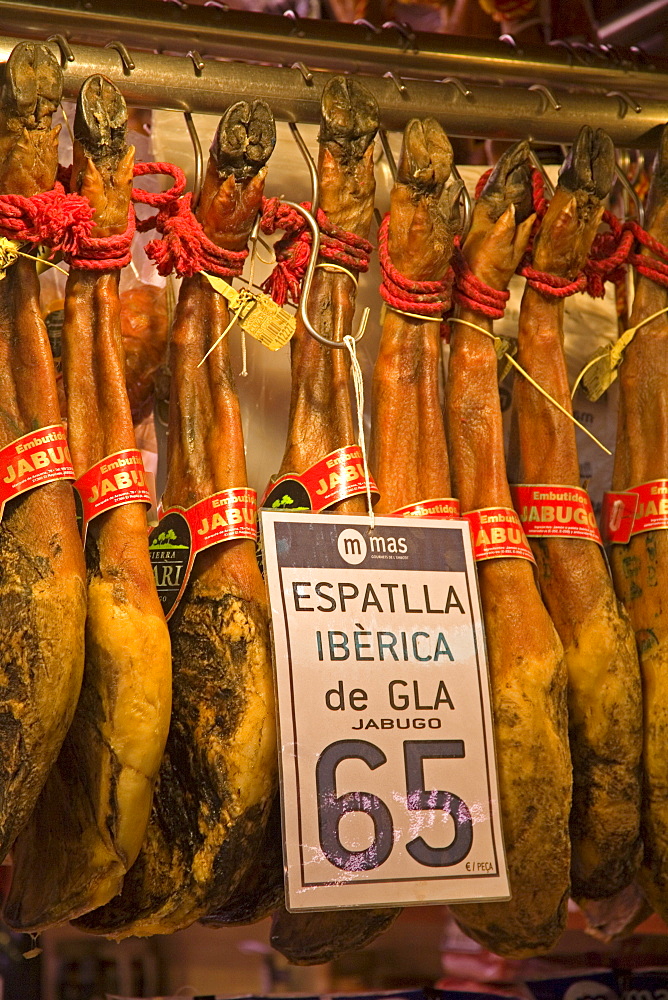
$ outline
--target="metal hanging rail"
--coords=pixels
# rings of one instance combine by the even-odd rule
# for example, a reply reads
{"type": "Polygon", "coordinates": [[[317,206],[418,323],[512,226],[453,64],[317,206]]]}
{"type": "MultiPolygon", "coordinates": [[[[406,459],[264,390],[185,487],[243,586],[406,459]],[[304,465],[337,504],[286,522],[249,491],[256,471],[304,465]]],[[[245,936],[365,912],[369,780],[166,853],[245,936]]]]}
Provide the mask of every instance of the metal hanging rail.
{"type": "Polygon", "coordinates": [[[391,20],[379,28],[366,22],[347,24],[230,10],[219,0],[209,0],[201,7],[179,0],[95,0],[0,0],[0,32],[38,39],[59,32],[71,42],[101,46],[112,37],[128,47],[173,52],[194,50],[198,55],[290,65],[298,60],[318,69],[369,74],[392,72],[397,76],[427,78],[454,76],[481,82],[501,83],[516,82],[541,83],[552,86],[624,91],[668,100],[668,60],[647,58],[639,49],[620,50],[610,45],[592,46],[559,42],[542,47],[411,31],[410,27],[391,20]]]}
{"type": "MultiPolygon", "coordinates": [[[[464,86],[458,81],[402,80],[392,74],[388,77],[364,76],[364,81],[379,103],[383,128],[400,131],[411,117],[431,115],[438,119],[450,135],[513,139],[529,137],[538,142],[569,143],[584,122],[605,128],[617,146],[636,148],[657,145],[660,129],[668,119],[668,101],[642,99],[642,105],[619,90],[610,94],[554,92],[543,86],[522,87],[464,86]]],[[[261,96],[269,102],[278,120],[312,123],[319,122],[321,93],[331,73],[311,72],[302,64],[291,69],[251,64],[205,60],[192,52],[183,57],[128,51],[122,43],[110,38],[104,48],[68,44],[63,40],[49,43],[60,56],[64,72],[64,97],[75,99],[86,77],[101,72],[119,87],[131,107],[219,114],[233,101],[261,96]]],[[[0,61],[6,60],[18,38],[0,36],[0,61]]]]}

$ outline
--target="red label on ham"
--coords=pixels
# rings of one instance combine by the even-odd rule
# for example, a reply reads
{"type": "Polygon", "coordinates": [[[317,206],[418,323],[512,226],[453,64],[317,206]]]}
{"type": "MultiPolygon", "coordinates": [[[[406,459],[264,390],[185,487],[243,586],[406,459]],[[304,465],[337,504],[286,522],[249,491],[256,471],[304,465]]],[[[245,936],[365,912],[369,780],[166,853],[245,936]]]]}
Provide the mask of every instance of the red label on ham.
{"type": "Polygon", "coordinates": [[[75,482],[75,486],[81,498],[83,515],[83,532],[84,537],[89,522],[98,515],[113,508],[136,502],[151,504],[151,496],[146,484],[145,472],[140,451],[136,449],[126,449],[106,457],[94,465],[75,482]]]}
{"type": "Polygon", "coordinates": [[[645,532],[668,528],[668,480],[662,479],[645,483],[624,492],[610,492],[604,493],[601,524],[604,540],[610,544],[626,544],[632,536],[645,532]]]}
{"type": "MultiPolygon", "coordinates": [[[[263,497],[261,506],[288,510],[293,509],[302,510],[309,509],[316,513],[324,510],[336,503],[366,492],[366,485],[362,452],[358,445],[351,445],[333,451],[301,474],[289,473],[270,483],[263,497]],[[292,497],[294,486],[299,487],[299,498],[292,497]]],[[[379,493],[371,475],[369,479],[373,500],[378,499],[379,493]]]]}
{"type": "Polygon", "coordinates": [[[460,517],[460,506],[459,501],[453,498],[438,498],[415,503],[404,506],[392,512],[390,516],[401,517],[417,517],[435,519],[456,519],[460,517]]]}
{"type": "Polygon", "coordinates": [[[514,504],[527,537],[566,537],[587,539],[602,544],[591,502],[586,491],[578,487],[551,485],[519,485],[510,487],[514,504]]]}
{"type": "Polygon", "coordinates": [[[0,451],[0,518],[7,501],[33,488],[61,479],[75,479],[66,433],[63,425],[57,424],[44,427],[18,438],[0,451]]]}
{"type": "Polygon", "coordinates": [[[472,534],[474,558],[479,561],[495,558],[523,558],[535,563],[534,557],[528,544],[518,515],[512,508],[500,507],[492,507],[468,512],[463,515],[469,522],[472,534]]]}

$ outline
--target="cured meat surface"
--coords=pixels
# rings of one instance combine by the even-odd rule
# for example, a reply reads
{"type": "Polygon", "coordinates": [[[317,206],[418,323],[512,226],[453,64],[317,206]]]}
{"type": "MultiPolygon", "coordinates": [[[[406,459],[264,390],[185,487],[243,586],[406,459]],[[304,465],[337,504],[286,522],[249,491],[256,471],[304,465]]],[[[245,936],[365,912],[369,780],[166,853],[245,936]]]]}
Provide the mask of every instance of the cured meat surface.
{"type": "MultiPolygon", "coordinates": [[[[541,593],[563,643],[569,678],[569,725],[574,787],[570,824],[572,897],[600,899],[616,894],[632,881],[640,860],[640,758],[642,742],[642,714],[640,680],[634,636],[627,614],[617,601],[602,550],[596,542],[584,539],[551,537],[530,539],[537,563],[541,593]]],[[[582,270],[601,219],[614,172],[614,147],[604,132],[584,127],[574,145],[537,238],[533,255],[535,268],[572,279],[582,270]]],[[[521,461],[520,483],[581,485],[574,425],[524,378],[516,378],[514,392],[521,461]]],[[[563,300],[547,297],[527,285],[521,307],[517,358],[527,372],[567,410],[572,411],[563,346],[563,300]]]]}
{"type": "MultiPolygon", "coordinates": [[[[439,377],[441,352],[440,319],[417,319],[388,308],[384,319],[381,341],[374,376],[370,465],[381,496],[374,510],[380,514],[389,514],[401,507],[428,499],[450,497],[451,490],[442,406],[439,396],[439,377]]],[[[406,127],[396,182],[392,191],[389,233],[389,252],[393,265],[407,278],[422,281],[443,279],[449,264],[454,233],[449,223],[450,204],[443,191],[452,163],[452,151],[445,133],[434,119],[413,120],[406,127]]]]}
{"type": "MultiPolygon", "coordinates": [[[[185,594],[170,623],[173,657],[173,707],[171,727],[159,775],[146,839],[135,864],[125,878],[122,892],[106,906],[76,922],[81,928],[114,937],[168,933],[188,925],[233,897],[262,840],[276,788],[277,771],[273,691],[266,596],[252,540],[234,540],[198,553],[185,594]]],[[[239,405],[225,339],[199,368],[198,364],[229,323],[228,303],[201,274],[183,280],[170,343],[171,386],[167,481],[163,505],[189,507],[219,491],[247,485],[239,405]]],[[[275,141],[273,118],[264,102],[234,104],[223,118],[213,145],[197,214],[209,238],[221,246],[235,251],[245,247],[261,202],[268,159],[275,141]]]]}
{"type": "MultiPolygon", "coordinates": [[[[85,603],[85,568],[70,482],[58,481],[31,490],[7,504],[0,527],[0,858],[4,858],[32,811],[43,784],[57,756],[75,710],[83,671],[85,603]]],[[[20,257],[0,283],[0,448],[34,429],[61,423],[51,350],[39,307],[39,286],[33,262],[20,257]]],[[[51,116],[61,97],[61,71],[47,47],[23,42],[15,48],[6,65],[4,83],[0,98],[0,192],[29,196],[53,188],[57,168],[59,128],[51,129],[51,116]]]]}
{"type": "MultiPolygon", "coordinates": [[[[642,892],[664,920],[668,918],[668,758],[666,751],[668,736],[668,532],[660,530],[635,535],[627,545],[612,545],[610,557],[616,591],[630,613],[639,652],[643,685],[644,734],[643,753],[644,782],[641,813],[641,831],[644,844],[644,856],[638,879],[642,892]]],[[[668,313],[641,327],[627,348],[619,371],[620,391],[617,437],[612,487],[615,492],[668,476],[668,313]]],[[[651,185],[647,229],[659,242],[668,243],[668,129],[664,129],[651,185]]],[[[668,306],[668,289],[638,274],[630,326],[668,306]]]]}
{"type": "MultiPolygon", "coordinates": [[[[373,167],[373,142],[378,125],[378,110],[373,97],[356,79],[339,77],[330,81],[323,92],[318,169],[321,187],[320,206],[332,222],[361,237],[368,237],[372,217],[375,186],[373,167]]],[[[291,344],[292,391],[287,445],[279,473],[302,472],[334,450],[355,443],[351,406],[348,351],[321,346],[299,323],[291,344]]],[[[273,917],[271,944],[295,964],[316,964],[326,962],[346,951],[366,944],[392,923],[400,910],[347,910],[312,913],[290,913],[282,906],[273,917]]],[[[355,309],[355,283],[352,277],[337,270],[317,269],[309,300],[309,317],[316,330],[330,339],[339,340],[351,333],[355,309]]],[[[339,513],[358,514],[366,510],[365,496],[353,496],[328,508],[339,513]]]]}
{"type": "MultiPolygon", "coordinates": [[[[490,673],[502,820],[512,899],[507,902],[460,904],[451,909],[464,932],[498,954],[520,958],[545,952],[555,943],[565,925],[569,882],[570,851],[568,829],[571,795],[571,771],[567,732],[566,671],[561,643],[539,595],[529,561],[499,558],[477,563],[490,673]]],[[[453,485],[463,512],[493,506],[512,507],[506,476],[496,354],[492,341],[481,332],[459,324],[453,324],[447,395],[446,418],[453,485]]],[[[472,227],[462,250],[473,273],[494,288],[505,289],[525,250],[532,225],[527,144],[519,143],[504,154],[491,175],[474,210],[472,227]]],[[[462,309],[461,318],[490,331],[492,325],[487,316],[462,309]]]]}
{"type": "MultiPolygon", "coordinates": [[[[84,679],[74,720],[30,820],[14,847],[14,876],[4,918],[16,929],[35,930],[72,918],[105,903],[120,890],[123,876],[138,854],[146,831],[154,784],[169,728],[171,701],[171,654],[168,630],[158,598],[149,556],[145,504],[133,503],[104,512],[90,522],[87,535],[88,601],[84,679]]],[[[63,336],[63,365],[68,411],[68,436],[77,478],[109,455],[136,447],[125,383],[118,289],[120,271],[71,269],[67,284],[63,336]]],[[[73,183],[95,208],[95,237],[123,233],[127,226],[135,149],[124,144],[126,109],[118,90],[102,77],[91,77],[83,85],[76,112],[73,183]]]]}
{"type": "Polygon", "coordinates": [[[134,286],[121,293],[120,298],[122,335],[125,358],[126,384],[133,420],[136,425],[151,413],[154,403],[157,374],[166,357],[168,333],[168,317],[166,293],[165,289],[154,285],[144,284],[134,286]]]}

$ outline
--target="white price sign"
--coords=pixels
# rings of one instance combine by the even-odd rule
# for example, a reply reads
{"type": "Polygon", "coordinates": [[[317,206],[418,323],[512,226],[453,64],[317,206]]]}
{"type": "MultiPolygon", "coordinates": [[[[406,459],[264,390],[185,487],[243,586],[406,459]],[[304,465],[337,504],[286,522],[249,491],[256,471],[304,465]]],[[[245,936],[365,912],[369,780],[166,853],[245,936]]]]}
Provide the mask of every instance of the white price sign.
{"type": "Polygon", "coordinates": [[[378,518],[372,531],[366,518],[265,511],[261,513],[265,567],[270,598],[277,677],[288,908],[293,910],[502,899],[510,898],[499,813],[489,688],[481,616],[468,522],[378,518]]]}

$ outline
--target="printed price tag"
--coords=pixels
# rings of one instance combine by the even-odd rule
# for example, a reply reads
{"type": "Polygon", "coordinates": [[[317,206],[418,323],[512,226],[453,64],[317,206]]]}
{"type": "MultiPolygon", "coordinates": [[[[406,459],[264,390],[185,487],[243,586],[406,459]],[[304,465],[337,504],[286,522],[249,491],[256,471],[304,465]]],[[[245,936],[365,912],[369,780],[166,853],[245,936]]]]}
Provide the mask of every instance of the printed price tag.
{"type": "Polygon", "coordinates": [[[503,899],[509,894],[501,831],[484,638],[469,528],[465,521],[377,518],[372,531],[367,519],[333,515],[290,514],[264,510],[261,514],[265,567],[271,606],[279,708],[284,836],[287,867],[287,905],[291,910],[503,899]]]}
{"type": "Polygon", "coordinates": [[[563,537],[587,539],[602,544],[591,502],[586,491],[578,487],[567,487],[555,485],[518,485],[511,487],[513,502],[527,537],[563,537]]]}
{"type": "Polygon", "coordinates": [[[166,620],[173,614],[184,592],[196,555],[205,549],[221,543],[237,539],[249,539],[254,541],[257,537],[256,510],[256,494],[254,490],[244,487],[222,491],[200,501],[189,508],[172,507],[164,511],[158,524],[149,534],[149,551],[158,593],[166,620]]]}
{"type": "MultiPolygon", "coordinates": [[[[335,450],[301,474],[286,474],[268,486],[260,507],[283,510],[320,512],[335,503],[366,492],[362,452],[357,444],[335,450]]],[[[372,497],[375,501],[379,495],[372,478],[370,478],[372,497]]]]}
{"type": "Polygon", "coordinates": [[[40,428],[17,439],[0,451],[0,520],[8,501],[33,488],[61,479],[75,480],[75,476],[64,427],[59,424],[40,428]]]}
{"type": "Polygon", "coordinates": [[[85,539],[89,522],[100,514],[116,507],[138,502],[151,506],[151,496],[146,484],[146,479],[141,452],[136,449],[126,449],[108,456],[93,466],[76,481],[74,485],[81,499],[82,521],[82,537],[85,539]]]}
{"type": "Polygon", "coordinates": [[[645,483],[624,492],[608,492],[604,494],[601,521],[603,536],[607,544],[625,544],[634,536],[641,533],[668,528],[668,480],[662,479],[645,483]]]}
{"type": "Polygon", "coordinates": [[[463,515],[470,524],[476,562],[494,558],[523,558],[535,563],[533,554],[527,542],[517,513],[512,508],[492,507],[469,512],[463,515]]]}
{"type": "Polygon", "coordinates": [[[391,517],[412,517],[449,519],[460,518],[460,506],[459,501],[453,498],[441,498],[427,500],[402,507],[392,512],[391,517]]]}

